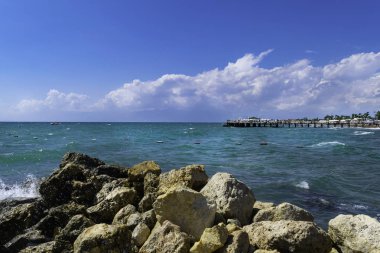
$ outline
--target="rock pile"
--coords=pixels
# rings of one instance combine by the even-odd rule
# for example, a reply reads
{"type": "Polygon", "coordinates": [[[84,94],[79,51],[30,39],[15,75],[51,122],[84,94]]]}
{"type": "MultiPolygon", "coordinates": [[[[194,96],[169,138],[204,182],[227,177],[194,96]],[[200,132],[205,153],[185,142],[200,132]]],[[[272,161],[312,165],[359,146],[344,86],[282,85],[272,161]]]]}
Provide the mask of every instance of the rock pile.
{"type": "Polygon", "coordinates": [[[364,215],[341,215],[330,221],[328,233],[324,231],[313,222],[313,216],[305,210],[289,203],[283,203],[279,205],[257,201],[251,189],[228,173],[217,173],[209,179],[203,165],[191,165],[164,173],[154,161],[147,161],[128,168],[106,164],[98,159],[77,153],[68,153],[64,157],[58,169],[50,176],[42,181],[40,188],[41,198],[21,201],[12,200],[0,203],[0,252],[55,252],[59,253],[100,252],[162,253],[177,252],[207,253],[290,252],[380,252],[380,226],[378,221],[364,215]]]}

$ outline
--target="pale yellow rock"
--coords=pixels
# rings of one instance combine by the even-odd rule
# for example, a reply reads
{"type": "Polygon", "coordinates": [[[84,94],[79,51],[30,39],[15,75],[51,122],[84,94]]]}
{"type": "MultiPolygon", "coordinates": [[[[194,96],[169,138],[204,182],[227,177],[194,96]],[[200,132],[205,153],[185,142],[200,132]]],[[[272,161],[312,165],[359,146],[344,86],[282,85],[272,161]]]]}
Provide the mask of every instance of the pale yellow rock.
{"type": "Polygon", "coordinates": [[[226,225],[226,228],[229,234],[230,234],[235,231],[238,230],[242,229],[235,224],[231,223],[230,223],[226,225]]]}
{"type": "Polygon", "coordinates": [[[275,250],[267,250],[259,249],[253,252],[256,253],[281,253],[279,251],[275,250]]]}
{"type": "Polygon", "coordinates": [[[259,209],[263,209],[273,207],[275,207],[274,203],[270,202],[268,202],[256,201],[253,206],[253,208],[259,209]]]}
{"type": "Polygon", "coordinates": [[[196,242],[190,250],[190,253],[211,253],[223,247],[227,240],[228,236],[228,232],[224,224],[219,224],[210,228],[206,228],[203,233],[201,237],[199,242],[196,242]]]}

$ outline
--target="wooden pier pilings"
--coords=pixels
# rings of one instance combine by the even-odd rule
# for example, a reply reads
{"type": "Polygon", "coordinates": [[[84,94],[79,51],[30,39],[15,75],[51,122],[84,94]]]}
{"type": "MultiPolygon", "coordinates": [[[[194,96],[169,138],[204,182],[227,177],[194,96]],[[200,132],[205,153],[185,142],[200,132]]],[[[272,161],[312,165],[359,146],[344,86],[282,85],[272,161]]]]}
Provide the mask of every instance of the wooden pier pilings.
{"type": "Polygon", "coordinates": [[[262,127],[281,128],[285,127],[292,128],[302,127],[309,128],[333,128],[331,127],[338,128],[353,128],[357,127],[368,128],[380,128],[380,122],[376,121],[372,122],[333,122],[313,121],[291,120],[259,120],[261,121],[255,120],[256,121],[248,120],[228,120],[222,125],[225,127],[262,127]]]}

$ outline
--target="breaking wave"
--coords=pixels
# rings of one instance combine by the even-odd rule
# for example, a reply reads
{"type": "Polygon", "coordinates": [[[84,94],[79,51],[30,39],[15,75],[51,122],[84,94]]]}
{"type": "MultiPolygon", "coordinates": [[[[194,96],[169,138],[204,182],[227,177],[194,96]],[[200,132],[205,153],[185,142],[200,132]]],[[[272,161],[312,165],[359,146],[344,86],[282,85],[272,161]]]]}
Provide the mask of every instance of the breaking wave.
{"type": "Polygon", "coordinates": [[[38,189],[39,184],[39,180],[33,175],[32,174],[28,174],[25,180],[20,184],[7,185],[0,178],[0,201],[5,199],[12,198],[31,198],[39,196],[38,189]]]}

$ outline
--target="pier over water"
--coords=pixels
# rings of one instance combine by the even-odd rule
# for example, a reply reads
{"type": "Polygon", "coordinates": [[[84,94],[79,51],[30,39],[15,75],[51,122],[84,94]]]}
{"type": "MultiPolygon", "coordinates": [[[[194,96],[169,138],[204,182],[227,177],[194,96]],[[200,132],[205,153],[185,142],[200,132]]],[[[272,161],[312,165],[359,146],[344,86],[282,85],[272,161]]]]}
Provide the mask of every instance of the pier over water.
{"type": "Polygon", "coordinates": [[[286,127],[291,128],[303,127],[310,128],[328,128],[332,127],[345,128],[357,127],[368,128],[380,128],[380,120],[318,120],[278,120],[254,119],[243,119],[239,120],[228,120],[222,125],[225,127],[263,127],[282,128],[286,127]]]}

